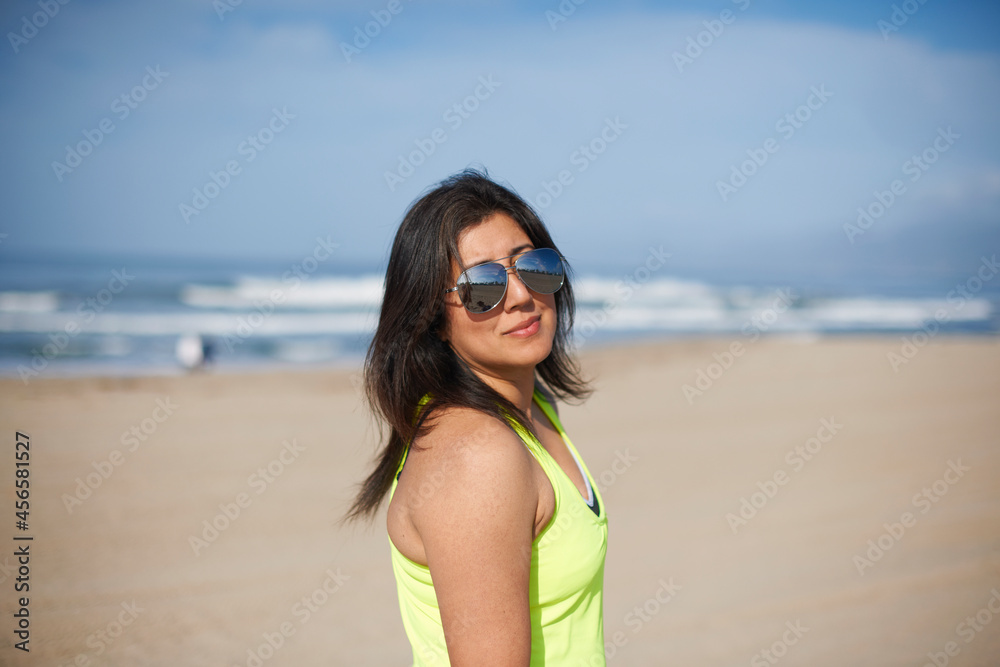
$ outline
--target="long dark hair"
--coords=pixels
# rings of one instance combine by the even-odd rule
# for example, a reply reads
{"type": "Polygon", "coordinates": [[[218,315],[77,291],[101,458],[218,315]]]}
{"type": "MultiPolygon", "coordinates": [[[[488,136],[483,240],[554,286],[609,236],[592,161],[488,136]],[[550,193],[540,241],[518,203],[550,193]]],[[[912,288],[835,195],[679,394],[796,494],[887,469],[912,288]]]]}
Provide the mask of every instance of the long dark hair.
{"type": "MultiPolygon", "coordinates": [[[[456,243],[461,232],[498,212],[508,215],[522,228],[536,248],[556,248],[545,226],[529,205],[513,191],[494,182],[485,172],[468,169],[445,180],[417,200],[406,213],[395,236],[384,281],[384,294],[377,329],[367,352],[364,367],[364,394],[373,412],[385,422],[379,424],[380,439],[388,425],[388,437],[377,455],[375,469],[367,476],[345,519],[372,518],[390,488],[407,443],[431,429],[428,417],[445,406],[467,406],[506,422],[504,410],[532,433],[530,418],[476,375],[437,334],[444,323],[444,291],[450,287],[452,258],[464,270],[456,243]],[[428,391],[432,396],[416,419],[417,404],[428,391]]],[[[555,398],[582,400],[592,392],[568,350],[575,308],[568,263],[564,263],[567,275],[563,286],[555,295],[558,324],[549,356],[537,365],[535,370],[555,398]]]]}

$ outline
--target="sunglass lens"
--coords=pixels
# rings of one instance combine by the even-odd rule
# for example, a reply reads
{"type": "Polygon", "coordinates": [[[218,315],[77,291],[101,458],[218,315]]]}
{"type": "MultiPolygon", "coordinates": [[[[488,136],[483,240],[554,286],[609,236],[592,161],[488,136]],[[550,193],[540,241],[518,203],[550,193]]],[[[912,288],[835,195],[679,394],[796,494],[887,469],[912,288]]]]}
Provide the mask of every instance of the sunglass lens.
{"type": "MultiPolygon", "coordinates": [[[[503,298],[507,287],[507,269],[498,263],[489,263],[473,267],[464,272],[457,282],[459,296],[467,309],[473,313],[485,313],[498,305],[503,298]]],[[[556,292],[563,286],[565,271],[560,257],[554,249],[544,248],[529,251],[520,256],[514,264],[520,278],[529,289],[541,294],[551,294],[556,292]]]]}
{"type": "Polygon", "coordinates": [[[474,266],[462,274],[458,281],[458,292],[464,305],[471,313],[484,313],[496,306],[503,298],[506,288],[506,272],[503,266],[495,263],[474,266]]]}
{"type": "Polygon", "coordinates": [[[560,257],[553,249],[543,248],[530,251],[521,256],[515,263],[518,274],[523,282],[532,290],[541,294],[550,294],[560,290],[564,280],[564,268],[560,257]]]}

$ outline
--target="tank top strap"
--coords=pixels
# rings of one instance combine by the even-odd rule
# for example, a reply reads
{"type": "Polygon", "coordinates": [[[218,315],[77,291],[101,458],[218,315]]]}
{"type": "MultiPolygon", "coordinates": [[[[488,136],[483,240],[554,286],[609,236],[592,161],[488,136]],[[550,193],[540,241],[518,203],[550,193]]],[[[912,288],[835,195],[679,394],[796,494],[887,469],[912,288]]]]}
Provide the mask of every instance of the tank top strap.
{"type": "Polygon", "coordinates": [[[594,504],[591,508],[600,516],[603,500],[592,475],[582,457],[565,431],[554,408],[549,402],[545,394],[536,387],[534,393],[534,397],[539,406],[551,422],[578,465],[587,485],[593,494],[594,504]]]}
{"type": "Polygon", "coordinates": [[[575,458],[580,459],[579,454],[564,429],[554,408],[549,402],[545,394],[536,387],[534,393],[534,398],[541,409],[551,422],[559,435],[563,441],[571,451],[575,458]]]}
{"type": "Polygon", "coordinates": [[[529,452],[541,467],[552,485],[558,503],[562,493],[562,480],[565,476],[558,464],[532,432],[526,429],[515,419],[507,413],[506,417],[509,427],[518,435],[529,452]]]}
{"type": "Polygon", "coordinates": [[[533,393],[534,398],[542,410],[554,425],[561,436],[566,436],[558,419],[558,416],[554,408],[550,403],[544,393],[536,386],[533,393]]]}
{"type": "Polygon", "coordinates": [[[540,445],[532,434],[528,431],[509,413],[505,410],[501,409],[509,426],[521,439],[529,449],[533,455],[537,455],[534,447],[540,445]]]}

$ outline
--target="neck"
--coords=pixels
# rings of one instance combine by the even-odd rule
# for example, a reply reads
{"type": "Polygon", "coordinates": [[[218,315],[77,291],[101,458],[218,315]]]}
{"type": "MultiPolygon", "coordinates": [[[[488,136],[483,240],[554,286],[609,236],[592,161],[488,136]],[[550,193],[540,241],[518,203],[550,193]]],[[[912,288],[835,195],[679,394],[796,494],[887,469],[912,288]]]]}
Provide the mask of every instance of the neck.
{"type": "Polygon", "coordinates": [[[477,377],[530,417],[535,381],[535,366],[526,367],[510,368],[504,372],[476,367],[463,358],[456,351],[456,354],[477,377]]]}
{"type": "Polygon", "coordinates": [[[518,373],[517,376],[500,377],[477,372],[480,378],[492,388],[516,406],[526,415],[531,415],[531,406],[534,389],[534,366],[525,372],[518,373]]]}

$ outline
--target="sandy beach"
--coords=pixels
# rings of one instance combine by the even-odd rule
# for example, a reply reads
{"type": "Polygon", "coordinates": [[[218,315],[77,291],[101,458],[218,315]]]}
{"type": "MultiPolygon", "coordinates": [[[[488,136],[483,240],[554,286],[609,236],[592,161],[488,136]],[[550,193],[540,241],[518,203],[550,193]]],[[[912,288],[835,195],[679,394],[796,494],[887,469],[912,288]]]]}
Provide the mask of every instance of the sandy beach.
{"type": "MultiPolygon", "coordinates": [[[[875,337],[729,339],[639,343],[587,350],[579,358],[597,391],[585,405],[559,405],[564,425],[602,489],[611,523],[605,583],[605,638],[610,665],[998,665],[1000,659],[1000,341],[994,338],[939,338],[904,352],[900,336],[875,337]]],[[[0,553],[0,664],[11,665],[215,666],[410,665],[410,649],[401,625],[382,510],[372,525],[337,525],[367,467],[379,434],[361,399],[356,371],[306,371],[135,378],[0,380],[0,422],[5,443],[0,463],[6,546],[0,553]],[[30,439],[28,529],[15,528],[15,442],[19,431],[30,439]],[[19,596],[28,597],[30,654],[14,648],[19,596]],[[15,549],[29,544],[29,593],[14,593],[19,569],[15,549]]]]}

